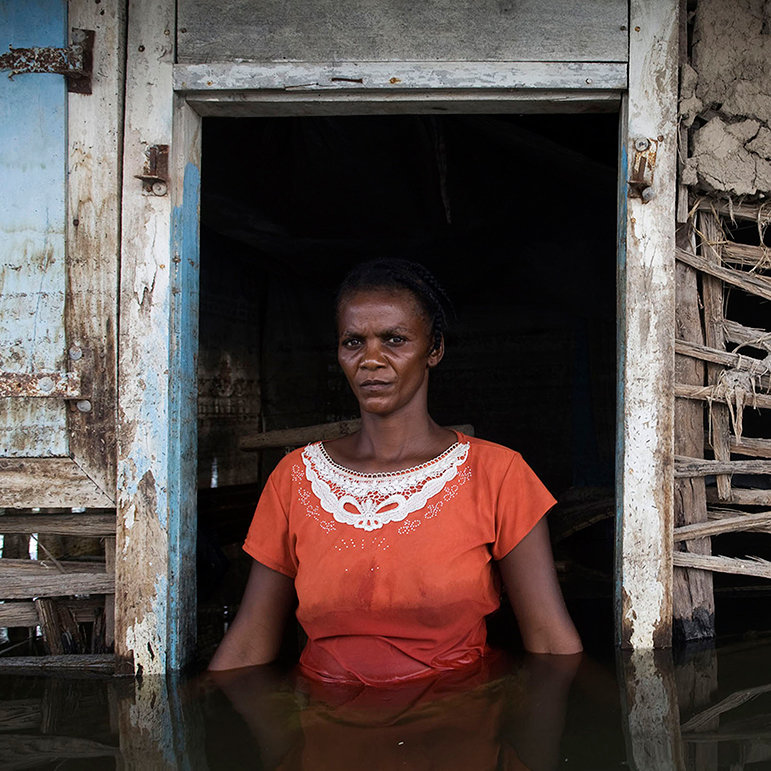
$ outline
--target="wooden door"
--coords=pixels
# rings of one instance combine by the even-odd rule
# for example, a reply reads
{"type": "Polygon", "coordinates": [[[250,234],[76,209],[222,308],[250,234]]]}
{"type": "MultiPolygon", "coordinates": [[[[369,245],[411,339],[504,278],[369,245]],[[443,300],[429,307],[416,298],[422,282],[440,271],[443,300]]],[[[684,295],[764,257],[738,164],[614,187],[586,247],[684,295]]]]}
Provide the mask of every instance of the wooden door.
{"type": "MultiPolygon", "coordinates": [[[[1,0],[0,5],[0,48],[3,52],[0,85],[0,282],[0,508],[5,510],[0,532],[7,536],[35,533],[104,536],[114,544],[116,472],[116,349],[122,63],[122,12],[120,3],[97,4],[83,0],[1,0]],[[79,43],[85,64],[79,72],[63,75],[54,71],[62,49],[79,43]],[[8,48],[40,48],[48,51],[18,52],[8,48]]],[[[114,580],[109,568],[100,574],[62,567],[69,575],[52,575],[3,561],[1,598],[14,600],[112,591],[114,580]]],[[[0,626],[13,626],[15,622],[38,623],[27,602],[3,604],[0,626]]]]}

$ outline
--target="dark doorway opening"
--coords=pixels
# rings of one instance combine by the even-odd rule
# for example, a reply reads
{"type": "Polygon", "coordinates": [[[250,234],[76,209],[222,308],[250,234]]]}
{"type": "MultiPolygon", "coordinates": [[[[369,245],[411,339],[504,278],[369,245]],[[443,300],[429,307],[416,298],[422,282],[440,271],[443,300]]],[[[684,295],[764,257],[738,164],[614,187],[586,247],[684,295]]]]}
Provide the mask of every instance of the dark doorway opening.
{"type": "MultiPolygon", "coordinates": [[[[472,424],[476,435],[518,449],[561,502],[549,521],[569,603],[584,636],[612,644],[612,572],[615,429],[615,270],[617,115],[490,115],[301,117],[204,120],[201,250],[201,324],[199,358],[199,595],[204,616],[220,621],[223,607],[238,602],[248,563],[239,550],[261,487],[282,449],[244,452],[238,442],[255,433],[355,418],[358,410],[336,365],[333,307],[335,289],[345,271],[358,261],[379,256],[398,256],[423,262],[436,273],[455,302],[458,318],[449,336],[446,357],[433,376],[430,405],[433,417],[443,424],[472,424]],[[601,622],[581,618],[601,606],[601,622]]],[[[202,649],[212,639],[202,630],[202,649]]]]}

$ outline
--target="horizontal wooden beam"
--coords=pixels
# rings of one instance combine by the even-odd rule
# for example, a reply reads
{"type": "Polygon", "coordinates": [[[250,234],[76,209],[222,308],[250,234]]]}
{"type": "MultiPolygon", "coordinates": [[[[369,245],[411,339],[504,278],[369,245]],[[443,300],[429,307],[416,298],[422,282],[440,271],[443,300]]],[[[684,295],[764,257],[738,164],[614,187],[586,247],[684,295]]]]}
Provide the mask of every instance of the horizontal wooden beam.
{"type": "Polygon", "coordinates": [[[716,489],[712,487],[708,487],[706,491],[707,502],[713,504],[730,504],[744,506],[767,506],[771,505],[771,489],[738,488],[732,487],[730,494],[727,498],[720,498],[716,489]]]}
{"type": "Polygon", "coordinates": [[[715,277],[744,291],[767,300],[771,300],[771,278],[725,267],[682,249],[676,249],[676,259],[702,272],[715,277]]]}
{"type": "Polygon", "coordinates": [[[675,343],[675,353],[682,355],[740,370],[749,372],[756,375],[765,376],[764,387],[769,381],[768,375],[771,370],[768,364],[761,360],[739,354],[716,349],[697,343],[677,339],[675,343]]]}
{"type": "MultiPolygon", "coordinates": [[[[19,600],[0,603],[0,627],[31,627],[36,626],[41,622],[33,601],[19,600]]],[[[65,599],[60,602],[71,611],[76,621],[80,623],[93,621],[97,612],[104,610],[105,602],[102,596],[85,598],[65,599]]]]}
{"type": "MultiPolygon", "coordinates": [[[[680,398],[697,399],[707,401],[714,401],[720,403],[726,403],[725,397],[715,393],[715,386],[701,386],[677,383],[675,386],[675,396],[680,398]]],[[[755,407],[765,409],[771,408],[771,395],[757,393],[759,394],[749,395],[744,407],[755,407]]]]}
{"type": "Polygon", "coordinates": [[[80,759],[92,759],[108,757],[115,759],[109,761],[111,767],[122,756],[119,747],[104,744],[90,739],[73,736],[61,736],[46,734],[37,734],[21,733],[17,734],[3,733],[0,736],[0,756],[11,760],[5,767],[11,769],[75,765],[66,761],[80,759]]]}
{"type": "Polygon", "coordinates": [[[57,597],[75,595],[102,594],[113,594],[115,590],[115,578],[113,574],[79,573],[44,575],[23,570],[14,571],[7,569],[2,571],[0,587],[0,599],[28,599],[34,597],[57,597]]]}
{"type": "Polygon", "coordinates": [[[64,508],[79,507],[103,509],[114,508],[115,503],[83,470],[73,459],[64,457],[52,458],[0,458],[0,508],[64,508]]]}
{"type": "Polygon", "coordinates": [[[677,567],[698,569],[737,575],[747,575],[771,579],[771,562],[756,558],[736,558],[713,555],[703,555],[686,552],[676,551],[673,554],[673,565],[677,567]]]}
{"type": "Polygon", "coordinates": [[[65,535],[72,535],[84,537],[115,537],[116,519],[115,514],[52,514],[6,515],[0,517],[0,534],[24,534],[39,533],[65,535]]]}
{"type": "Polygon", "coordinates": [[[723,319],[722,324],[726,340],[737,345],[743,345],[760,349],[771,353],[771,333],[763,329],[748,327],[730,319],[723,319]]]}
{"type": "MultiPolygon", "coordinates": [[[[239,449],[246,451],[256,451],[270,448],[295,447],[318,441],[327,441],[354,433],[360,429],[361,419],[354,420],[342,421],[285,429],[262,432],[244,437],[239,441],[239,449]]],[[[472,425],[464,424],[447,427],[473,437],[474,430],[472,425]]]]}
{"type": "Polygon", "coordinates": [[[762,460],[724,461],[694,458],[682,456],[675,456],[675,477],[697,477],[721,474],[771,474],[771,461],[762,460]]]}
{"type": "MultiPolygon", "coordinates": [[[[0,558],[0,580],[8,575],[15,575],[22,573],[44,575],[80,573],[104,574],[106,570],[105,562],[95,561],[55,561],[46,559],[34,560],[30,559],[0,558]]],[[[0,584],[0,593],[3,590],[0,584]]]]}
{"type": "Polygon", "coordinates": [[[419,62],[401,61],[397,62],[379,62],[289,63],[217,62],[201,64],[176,64],[173,73],[173,88],[183,93],[200,92],[205,93],[259,91],[319,93],[334,91],[352,94],[376,90],[392,100],[405,91],[473,89],[477,91],[518,89],[533,90],[606,91],[621,92],[627,88],[627,64],[622,62],[479,62],[465,61],[419,62]]]}
{"type": "MultiPolygon", "coordinates": [[[[111,654],[66,654],[53,656],[0,656],[0,671],[73,671],[106,674],[113,674],[115,667],[115,657],[111,654]]],[[[24,738],[29,741],[29,735],[24,738]]]]}
{"type": "Polygon", "coordinates": [[[678,542],[713,536],[730,532],[757,531],[767,532],[771,526],[771,512],[763,512],[759,513],[748,513],[681,526],[674,529],[674,541],[678,542]]]}
{"type": "Polygon", "coordinates": [[[767,458],[771,458],[771,439],[751,438],[742,436],[741,441],[737,441],[736,437],[730,436],[730,449],[732,454],[746,455],[767,458]]]}
{"type": "Polygon", "coordinates": [[[762,226],[771,222],[771,203],[734,203],[730,201],[721,201],[704,197],[698,204],[698,208],[702,211],[712,212],[718,215],[731,220],[737,219],[757,222],[762,226]]]}
{"type": "Polygon", "coordinates": [[[761,245],[751,245],[727,241],[722,244],[721,257],[724,262],[728,262],[745,267],[767,269],[771,269],[771,248],[761,245]]]}

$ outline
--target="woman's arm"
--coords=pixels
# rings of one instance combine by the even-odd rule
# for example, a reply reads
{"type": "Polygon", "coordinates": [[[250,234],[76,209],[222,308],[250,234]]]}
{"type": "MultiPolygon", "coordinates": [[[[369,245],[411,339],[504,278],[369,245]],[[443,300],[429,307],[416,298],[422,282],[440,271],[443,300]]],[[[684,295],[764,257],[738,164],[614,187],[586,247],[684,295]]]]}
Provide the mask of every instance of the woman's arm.
{"type": "Polygon", "coordinates": [[[239,610],[209,665],[209,670],[225,670],[268,663],[274,660],[278,653],[286,620],[295,599],[294,580],[257,562],[253,561],[249,577],[239,610]]]}
{"type": "Polygon", "coordinates": [[[566,608],[555,570],[546,519],[542,518],[524,539],[498,563],[508,596],[517,619],[525,648],[532,653],[559,654],[573,654],[582,651],[581,641],[566,608]]]}

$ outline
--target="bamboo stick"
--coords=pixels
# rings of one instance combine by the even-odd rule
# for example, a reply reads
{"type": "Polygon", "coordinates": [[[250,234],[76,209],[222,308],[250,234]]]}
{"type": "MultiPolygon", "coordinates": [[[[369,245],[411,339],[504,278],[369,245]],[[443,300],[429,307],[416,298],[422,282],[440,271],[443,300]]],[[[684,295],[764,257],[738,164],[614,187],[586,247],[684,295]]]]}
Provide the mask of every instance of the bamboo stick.
{"type": "Polygon", "coordinates": [[[681,526],[674,529],[674,542],[680,542],[730,532],[756,531],[765,532],[771,527],[771,511],[754,514],[749,513],[736,516],[723,518],[681,526]]]}
{"type": "Polygon", "coordinates": [[[677,567],[685,567],[737,575],[747,575],[767,578],[771,578],[771,562],[757,558],[750,557],[746,558],[738,558],[713,555],[703,555],[676,551],[673,555],[673,565],[677,567]]]}
{"type": "Polygon", "coordinates": [[[737,287],[749,293],[767,300],[771,300],[771,278],[724,267],[719,264],[713,263],[700,256],[681,249],[676,249],[676,256],[678,260],[722,281],[737,287]]]}

